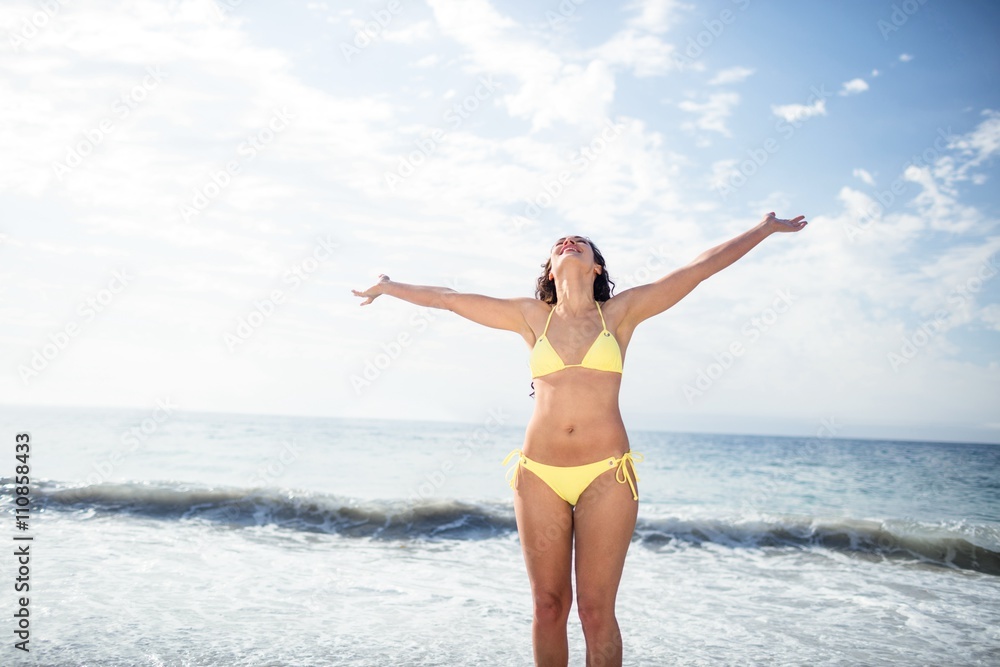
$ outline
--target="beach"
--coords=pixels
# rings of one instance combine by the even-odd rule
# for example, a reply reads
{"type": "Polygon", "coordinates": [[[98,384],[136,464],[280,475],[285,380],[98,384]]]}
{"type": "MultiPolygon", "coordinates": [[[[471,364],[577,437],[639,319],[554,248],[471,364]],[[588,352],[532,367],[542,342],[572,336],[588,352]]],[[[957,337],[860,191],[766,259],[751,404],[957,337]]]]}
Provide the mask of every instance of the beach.
{"type": "MultiPolygon", "coordinates": [[[[521,442],[523,429],[482,425],[178,412],[143,433],[144,411],[53,408],[4,408],[5,424],[32,425],[32,557],[30,653],[3,646],[3,665],[531,665],[531,600],[501,459],[521,442]]],[[[639,517],[617,601],[626,665],[995,665],[1000,646],[1000,486],[996,479],[1000,449],[993,445],[629,431],[632,450],[641,453],[639,517]]],[[[583,664],[584,644],[575,608],[570,617],[570,664],[583,664]]],[[[2,507],[12,516],[15,495],[11,476],[3,471],[2,507]]],[[[0,604],[8,620],[17,600],[9,587],[0,604]]],[[[12,578],[10,558],[3,560],[4,577],[12,578]]]]}

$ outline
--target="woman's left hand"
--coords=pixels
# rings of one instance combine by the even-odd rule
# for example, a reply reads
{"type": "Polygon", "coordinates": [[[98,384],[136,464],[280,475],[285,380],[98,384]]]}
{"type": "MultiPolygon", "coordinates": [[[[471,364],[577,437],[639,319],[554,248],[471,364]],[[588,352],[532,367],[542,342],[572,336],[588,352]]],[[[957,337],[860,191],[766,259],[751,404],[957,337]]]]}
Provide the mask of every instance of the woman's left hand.
{"type": "Polygon", "coordinates": [[[777,219],[774,212],[770,212],[763,218],[762,223],[767,227],[769,231],[776,232],[797,232],[804,228],[808,223],[804,219],[805,216],[800,215],[792,219],[777,219]]]}

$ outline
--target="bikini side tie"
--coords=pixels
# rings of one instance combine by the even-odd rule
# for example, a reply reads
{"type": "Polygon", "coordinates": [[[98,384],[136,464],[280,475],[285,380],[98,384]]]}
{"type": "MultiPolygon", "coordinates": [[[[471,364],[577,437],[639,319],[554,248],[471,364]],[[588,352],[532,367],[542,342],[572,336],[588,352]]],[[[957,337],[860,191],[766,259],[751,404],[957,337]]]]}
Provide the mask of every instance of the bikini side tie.
{"type": "Polygon", "coordinates": [[[505,475],[511,489],[516,491],[518,478],[518,472],[521,466],[526,460],[521,450],[519,449],[513,449],[500,464],[506,466],[511,459],[515,454],[519,455],[519,460],[509,469],[505,475]]]}
{"type": "Polygon", "coordinates": [[[633,475],[636,482],[641,481],[636,472],[635,463],[639,462],[643,462],[644,458],[642,454],[629,451],[624,453],[620,459],[617,459],[618,465],[616,472],[616,481],[623,484],[627,482],[632,490],[634,500],[638,500],[637,490],[632,480],[633,475]],[[631,463],[632,476],[629,476],[626,467],[626,462],[631,463]]]}

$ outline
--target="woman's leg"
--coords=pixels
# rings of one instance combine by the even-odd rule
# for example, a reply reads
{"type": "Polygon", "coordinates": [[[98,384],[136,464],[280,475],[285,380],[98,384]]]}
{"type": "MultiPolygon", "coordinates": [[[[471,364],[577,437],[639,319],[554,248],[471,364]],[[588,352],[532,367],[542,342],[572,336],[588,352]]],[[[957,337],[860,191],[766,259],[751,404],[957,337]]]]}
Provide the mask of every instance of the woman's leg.
{"type": "Polygon", "coordinates": [[[620,666],[622,662],[622,639],[615,615],[615,602],[627,552],[635,527],[638,505],[628,485],[617,482],[613,470],[600,475],[583,493],[576,506],[574,519],[577,599],[578,610],[587,646],[587,667],[620,666]]]}
{"type": "Polygon", "coordinates": [[[567,620],[572,601],[571,567],[573,518],[572,507],[535,475],[522,467],[518,472],[517,489],[514,496],[514,504],[519,536],[532,592],[534,609],[532,637],[536,665],[565,667],[568,661],[567,620]]]}

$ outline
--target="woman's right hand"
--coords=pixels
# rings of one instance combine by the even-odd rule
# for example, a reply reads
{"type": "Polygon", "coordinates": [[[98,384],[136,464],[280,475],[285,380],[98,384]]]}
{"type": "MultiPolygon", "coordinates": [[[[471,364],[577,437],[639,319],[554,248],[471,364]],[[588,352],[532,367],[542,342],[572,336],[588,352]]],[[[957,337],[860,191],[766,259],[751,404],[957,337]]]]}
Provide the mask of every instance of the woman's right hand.
{"type": "Polygon", "coordinates": [[[385,293],[385,285],[390,282],[390,278],[384,274],[379,274],[379,280],[376,284],[364,291],[352,290],[352,293],[356,296],[368,298],[359,305],[363,306],[372,303],[376,297],[384,293],[385,293]]]}

